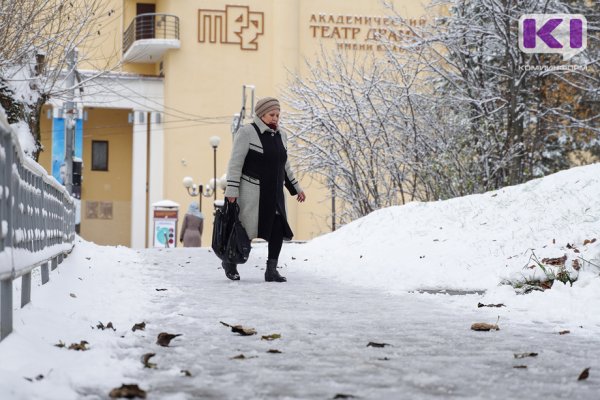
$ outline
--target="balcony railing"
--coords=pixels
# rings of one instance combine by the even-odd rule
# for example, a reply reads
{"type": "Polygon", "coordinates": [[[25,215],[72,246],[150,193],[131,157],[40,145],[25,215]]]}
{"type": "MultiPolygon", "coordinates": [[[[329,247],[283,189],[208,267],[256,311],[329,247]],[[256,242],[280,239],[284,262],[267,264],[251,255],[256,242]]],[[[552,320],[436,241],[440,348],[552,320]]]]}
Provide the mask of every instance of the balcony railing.
{"type": "Polygon", "coordinates": [[[140,54],[134,54],[134,57],[127,57],[127,56],[138,41],[143,41],[144,45],[153,56],[160,55],[170,48],[179,48],[179,19],[176,15],[166,14],[147,13],[137,15],[123,34],[123,52],[127,62],[131,60],[141,62],[154,62],[158,60],[152,60],[152,56],[146,57],[142,56],[140,61],[140,54]]]}

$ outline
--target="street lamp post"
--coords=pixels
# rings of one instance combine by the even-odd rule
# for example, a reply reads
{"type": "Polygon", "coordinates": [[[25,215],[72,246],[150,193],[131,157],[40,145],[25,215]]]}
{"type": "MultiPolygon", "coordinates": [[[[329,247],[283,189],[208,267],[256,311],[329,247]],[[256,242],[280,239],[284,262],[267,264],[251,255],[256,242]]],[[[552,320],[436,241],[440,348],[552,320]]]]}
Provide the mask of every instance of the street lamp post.
{"type": "Polygon", "coordinates": [[[209,197],[213,194],[213,190],[210,184],[206,186],[206,191],[204,191],[204,187],[202,184],[198,184],[198,185],[194,183],[193,178],[188,176],[184,177],[182,182],[187,191],[190,196],[194,197],[199,196],[199,208],[202,212],[202,197],[209,197]]]}
{"type": "Polygon", "coordinates": [[[219,136],[212,136],[209,140],[210,145],[213,147],[214,170],[212,187],[214,195],[214,199],[216,202],[217,196],[217,192],[216,188],[217,188],[216,166],[216,159],[217,149],[219,145],[221,140],[219,136]]]}

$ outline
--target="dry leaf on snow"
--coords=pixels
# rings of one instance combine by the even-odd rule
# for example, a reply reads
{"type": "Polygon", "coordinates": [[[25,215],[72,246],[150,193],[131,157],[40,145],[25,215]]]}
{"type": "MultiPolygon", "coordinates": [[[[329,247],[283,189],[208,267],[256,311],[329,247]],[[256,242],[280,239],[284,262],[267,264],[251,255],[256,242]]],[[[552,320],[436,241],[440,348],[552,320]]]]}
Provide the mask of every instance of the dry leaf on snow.
{"type": "Polygon", "coordinates": [[[146,323],[144,322],[140,322],[142,323],[137,323],[132,327],[132,331],[141,330],[145,330],[146,323]]]}
{"type": "Polygon", "coordinates": [[[142,356],[141,360],[144,365],[145,368],[156,368],[157,366],[157,364],[149,362],[150,358],[154,357],[155,355],[155,353],[147,353],[142,356]]]}
{"type": "Polygon", "coordinates": [[[99,322],[96,326],[97,328],[102,330],[109,329],[113,329],[113,331],[117,331],[116,330],[113,325],[112,322],[108,322],[106,326],[101,322],[99,320],[99,322]]]}
{"type": "Polygon", "coordinates": [[[390,344],[386,343],[369,342],[366,347],[371,347],[382,348],[386,346],[391,346],[390,344]]]}
{"type": "Polygon", "coordinates": [[[168,347],[170,343],[170,341],[176,337],[183,335],[181,334],[172,334],[164,332],[162,332],[158,335],[156,344],[157,344],[164,347],[168,347]]]}
{"type": "Polygon", "coordinates": [[[239,355],[232,357],[229,359],[236,360],[241,360],[248,359],[257,358],[257,356],[253,356],[247,357],[243,354],[239,354],[239,355]]]}
{"type": "Polygon", "coordinates": [[[578,381],[587,379],[589,377],[589,373],[590,367],[586,368],[579,374],[578,381]]]}
{"type": "Polygon", "coordinates": [[[265,340],[270,341],[281,338],[281,334],[273,334],[269,335],[263,335],[261,338],[261,340],[265,340]]]}
{"type": "MultiPolygon", "coordinates": [[[[567,255],[566,254],[562,256],[564,257],[552,258],[543,258],[541,262],[544,264],[552,265],[557,266],[564,266],[565,263],[567,259],[567,255]]],[[[567,246],[568,248],[572,248],[568,245],[567,246]]]]}
{"type": "Polygon", "coordinates": [[[487,307],[497,307],[497,308],[501,307],[505,307],[505,305],[501,303],[497,304],[484,304],[479,302],[478,304],[478,308],[487,307]]]}
{"type": "Polygon", "coordinates": [[[146,399],[146,392],[139,388],[137,384],[124,384],[119,388],[112,389],[109,395],[112,398],[127,398],[131,399],[135,398],[139,398],[146,399]]]}
{"type": "Polygon", "coordinates": [[[519,359],[529,357],[534,357],[538,356],[538,353],[532,352],[528,352],[530,353],[519,353],[514,354],[514,357],[515,359],[519,359]]]}
{"type": "Polygon", "coordinates": [[[253,328],[244,327],[241,325],[231,325],[227,323],[221,321],[219,322],[223,325],[231,328],[232,332],[237,333],[243,336],[248,336],[253,335],[257,333],[255,329],[253,328]]]}
{"type": "Polygon", "coordinates": [[[40,374],[34,378],[24,377],[24,379],[30,382],[36,381],[40,381],[40,380],[44,379],[44,375],[40,374]]]}
{"type": "Polygon", "coordinates": [[[482,323],[475,323],[471,325],[471,330],[478,331],[482,331],[499,330],[499,328],[497,324],[482,323]]]}
{"type": "Polygon", "coordinates": [[[90,349],[86,346],[89,344],[87,341],[83,340],[79,342],[81,343],[72,343],[69,347],[68,349],[71,350],[82,351],[86,351],[90,349]]]}

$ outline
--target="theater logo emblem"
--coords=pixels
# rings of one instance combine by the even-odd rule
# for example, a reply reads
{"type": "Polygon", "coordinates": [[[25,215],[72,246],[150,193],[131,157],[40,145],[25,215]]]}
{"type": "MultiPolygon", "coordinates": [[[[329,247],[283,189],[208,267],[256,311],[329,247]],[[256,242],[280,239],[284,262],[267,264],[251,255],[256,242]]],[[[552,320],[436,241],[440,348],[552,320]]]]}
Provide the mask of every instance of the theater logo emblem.
{"type": "Polygon", "coordinates": [[[235,44],[239,45],[241,50],[245,50],[254,51],[258,50],[258,38],[264,34],[264,13],[251,11],[248,6],[230,5],[226,5],[225,10],[201,9],[198,10],[198,42],[205,43],[235,44]]]}

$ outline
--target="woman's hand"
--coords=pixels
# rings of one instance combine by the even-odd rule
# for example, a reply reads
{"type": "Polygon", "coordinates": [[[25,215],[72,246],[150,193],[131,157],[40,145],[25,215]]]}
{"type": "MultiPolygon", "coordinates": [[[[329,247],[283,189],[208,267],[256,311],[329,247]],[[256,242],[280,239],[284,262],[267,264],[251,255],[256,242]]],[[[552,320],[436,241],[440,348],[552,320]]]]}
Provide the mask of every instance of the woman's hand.
{"type": "Polygon", "coordinates": [[[227,197],[225,198],[229,201],[228,202],[232,203],[236,202],[237,197],[227,197]]]}
{"type": "Polygon", "coordinates": [[[304,192],[302,192],[297,195],[297,201],[300,202],[304,202],[306,198],[306,196],[304,192]]]}

